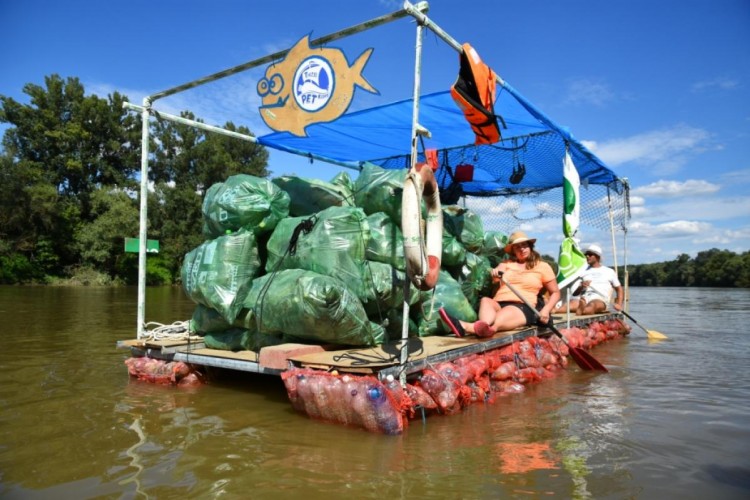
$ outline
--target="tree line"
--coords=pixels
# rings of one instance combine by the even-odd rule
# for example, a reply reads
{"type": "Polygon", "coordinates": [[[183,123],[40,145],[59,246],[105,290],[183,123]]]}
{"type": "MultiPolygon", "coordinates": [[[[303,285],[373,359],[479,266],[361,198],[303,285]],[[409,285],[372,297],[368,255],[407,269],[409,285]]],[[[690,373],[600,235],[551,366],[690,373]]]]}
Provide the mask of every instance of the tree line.
{"type": "Polygon", "coordinates": [[[737,287],[750,288],[750,251],[739,253],[714,248],[709,250],[699,252],[694,259],[686,254],[682,254],[672,261],[648,264],[632,265],[628,267],[629,284],[635,286],[737,287]]]}
{"type": "MultiPolygon", "coordinates": [[[[76,77],[45,76],[45,86],[27,83],[22,90],[30,99],[26,104],[0,94],[0,122],[9,125],[3,134],[0,155],[0,283],[53,283],[61,281],[104,284],[137,282],[138,254],[124,253],[124,237],[138,237],[141,140],[141,116],[123,109],[127,97],[115,92],[104,98],[86,94],[84,87],[76,77]]],[[[149,284],[169,284],[178,279],[183,256],[202,242],[202,194],[211,185],[237,173],[267,177],[268,152],[263,146],[201,131],[195,128],[165,120],[152,120],[150,127],[149,181],[153,190],[148,197],[148,238],[160,240],[161,253],[147,257],[147,280],[149,284]]],[[[252,134],[248,128],[227,122],[224,128],[246,134],[252,134]]],[[[196,119],[190,112],[182,112],[181,117],[196,119]]]]}
{"type": "MultiPolygon", "coordinates": [[[[116,92],[104,98],[87,94],[77,77],[45,76],[45,86],[27,83],[22,90],[30,100],[25,104],[0,94],[0,123],[7,124],[0,152],[0,284],[35,283],[134,284],[137,280],[138,255],[124,252],[124,238],[139,236],[139,184],[141,149],[141,115],[122,108],[128,98],[116,92]]],[[[160,254],[148,256],[146,277],[149,284],[171,284],[178,280],[183,256],[202,242],[202,195],[209,186],[239,172],[267,178],[268,152],[264,147],[157,118],[150,123],[149,180],[153,190],[148,197],[148,238],[160,240],[160,254]]],[[[700,253],[693,259],[685,254],[670,262],[629,266],[629,284],[636,286],[683,286],[750,287],[750,252],[736,254],[727,250],[714,249],[700,253]]],[[[251,135],[248,128],[227,122],[224,128],[251,135]]],[[[195,120],[194,114],[182,111],[181,116],[195,120]]]]}

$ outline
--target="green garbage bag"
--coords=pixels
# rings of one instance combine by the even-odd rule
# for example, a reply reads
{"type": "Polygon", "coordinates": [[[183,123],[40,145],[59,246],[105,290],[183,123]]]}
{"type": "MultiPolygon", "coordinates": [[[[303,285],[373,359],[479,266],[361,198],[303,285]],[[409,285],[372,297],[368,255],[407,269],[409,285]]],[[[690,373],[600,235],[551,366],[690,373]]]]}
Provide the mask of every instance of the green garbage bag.
{"type": "Polygon", "coordinates": [[[333,206],[353,206],[353,199],[350,192],[339,186],[319,180],[302,178],[295,176],[283,176],[273,179],[272,182],[288,194],[290,198],[289,215],[294,217],[310,215],[333,206]]]}
{"type": "Polygon", "coordinates": [[[433,335],[442,335],[451,333],[439,318],[439,308],[444,307],[449,314],[459,319],[471,322],[476,321],[477,315],[462,290],[461,286],[447,271],[441,270],[436,287],[430,291],[422,292],[421,300],[417,307],[418,335],[421,337],[433,335]]]}
{"type": "Polygon", "coordinates": [[[213,332],[222,332],[233,326],[225,320],[219,312],[202,304],[197,304],[190,321],[190,331],[202,335],[213,332]]]}
{"type": "Polygon", "coordinates": [[[383,212],[379,212],[369,215],[367,219],[370,231],[370,236],[366,251],[366,258],[369,260],[389,264],[399,270],[405,270],[403,235],[398,224],[393,223],[389,216],[383,212]]]}
{"type": "Polygon", "coordinates": [[[185,292],[194,302],[216,310],[228,323],[232,323],[238,314],[253,279],[261,268],[255,236],[251,231],[243,229],[235,233],[204,242],[185,256],[181,270],[182,285],[185,292]]]}
{"type": "Polygon", "coordinates": [[[275,185],[269,180],[245,174],[237,174],[228,178],[222,183],[217,183],[211,186],[206,193],[202,206],[203,220],[203,234],[208,238],[215,238],[229,231],[236,231],[243,227],[251,230],[257,235],[272,231],[280,220],[288,216],[290,199],[288,194],[275,185]]]}
{"type": "Polygon", "coordinates": [[[224,331],[207,333],[203,338],[205,346],[210,349],[237,351],[247,350],[259,352],[261,348],[268,346],[277,345],[283,342],[282,337],[277,335],[263,334],[242,328],[233,327],[224,331]]]}
{"type": "Polygon", "coordinates": [[[384,339],[384,330],[370,322],[360,301],[345,284],[338,279],[311,271],[298,269],[288,269],[263,276],[255,280],[244,302],[244,307],[253,312],[258,332],[265,334],[282,334],[323,343],[359,346],[372,346],[382,343],[384,339]]]}
{"type": "Polygon", "coordinates": [[[460,285],[463,293],[471,305],[473,309],[477,310],[481,296],[491,296],[493,284],[490,272],[493,267],[487,257],[469,253],[467,253],[464,264],[458,268],[456,275],[456,279],[460,285]]]}
{"type": "Polygon", "coordinates": [[[342,171],[337,174],[331,181],[331,183],[339,187],[353,206],[355,205],[354,196],[354,183],[350,177],[347,172],[342,171]]]}
{"type": "MultiPolygon", "coordinates": [[[[366,312],[371,314],[390,309],[403,306],[404,296],[404,283],[409,281],[404,271],[400,271],[385,263],[367,261],[363,272],[365,293],[361,299],[366,312]]],[[[409,301],[410,305],[416,304],[420,299],[420,291],[409,282],[410,288],[409,301]]]]}
{"type": "MultiPolygon", "coordinates": [[[[384,328],[387,339],[391,341],[402,339],[403,319],[403,307],[396,307],[381,313],[371,314],[370,319],[384,328]]],[[[410,337],[416,336],[418,331],[417,323],[410,317],[408,321],[408,331],[410,337]]]]}
{"type": "Polygon", "coordinates": [[[370,163],[366,163],[357,178],[354,185],[354,193],[356,206],[361,207],[366,214],[370,215],[380,212],[386,213],[393,222],[400,225],[401,221],[401,207],[403,186],[407,171],[403,170],[385,169],[370,163]]]}
{"type": "Polygon", "coordinates": [[[476,253],[480,253],[484,244],[484,230],[482,220],[477,214],[470,210],[456,205],[442,206],[443,214],[443,220],[444,230],[457,238],[469,252],[476,253]]]}
{"type": "Polygon", "coordinates": [[[467,252],[465,247],[460,243],[456,237],[444,230],[442,237],[442,251],[441,266],[457,266],[462,264],[465,260],[467,252]]]}
{"type": "Polygon", "coordinates": [[[505,252],[504,248],[508,241],[508,236],[500,231],[486,231],[483,240],[483,246],[481,252],[478,254],[488,257],[491,265],[496,266],[501,262],[508,259],[509,257],[505,252]]]}
{"type": "Polygon", "coordinates": [[[310,219],[306,217],[287,218],[281,221],[272,234],[267,244],[268,254],[266,264],[266,271],[289,269],[302,269],[314,271],[320,274],[337,278],[348,286],[360,298],[364,292],[362,272],[369,236],[369,228],[367,219],[362,209],[354,207],[331,207],[320,212],[313,218],[314,224],[309,232],[299,231],[294,254],[289,251],[290,242],[297,226],[310,219]]]}

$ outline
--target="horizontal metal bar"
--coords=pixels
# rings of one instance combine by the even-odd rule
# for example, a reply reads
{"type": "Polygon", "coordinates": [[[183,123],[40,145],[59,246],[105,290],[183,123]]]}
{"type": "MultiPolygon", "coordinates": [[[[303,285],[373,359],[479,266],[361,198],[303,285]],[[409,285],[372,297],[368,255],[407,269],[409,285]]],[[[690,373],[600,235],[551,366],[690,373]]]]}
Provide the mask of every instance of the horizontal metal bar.
{"type": "Polygon", "coordinates": [[[227,358],[210,356],[192,353],[189,351],[179,351],[174,354],[173,360],[180,361],[196,365],[215,367],[262,374],[278,375],[285,370],[267,368],[262,366],[257,362],[227,358]]]}
{"type": "MultiPolygon", "coordinates": [[[[214,81],[230,76],[234,74],[282,59],[289,52],[290,48],[256,59],[184,84],[161,91],[149,96],[149,99],[152,103],[158,99],[214,81]]],[[[310,42],[310,46],[317,47],[338,39],[370,29],[407,16],[408,12],[404,9],[391,13],[313,40],[310,42]]],[[[422,2],[418,5],[426,9],[428,3],[422,2]]]]}
{"type": "MultiPolygon", "coordinates": [[[[168,120],[209,131],[236,138],[250,142],[257,143],[258,141],[257,137],[228,130],[224,128],[210,125],[197,121],[174,115],[159,111],[149,107],[152,116],[168,120]]],[[[145,108],[127,101],[123,103],[123,107],[136,111],[142,112],[145,108]]]]}
{"type": "MultiPolygon", "coordinates": [[[[220,127],[210,125],[197,121],[188,119],[149,108],[151,116],[172,121],[216,133],[255,143],[259,143],[258,138],[254,136],[243,134],[225,129],[220,127]]],[[[317,160],[354,170],[361,171],[362,166],[354,166],[350,163],[341,161],[318,155],[289,149],[280,149],[274,148],[274,149],[306,158],[310,160],[317,160]]],[[[122,107],[135,111],[141,112],[146,108],[126,101],[122,107]]],[[[265,145],[263,147],[271,147],[265,145]]]]}

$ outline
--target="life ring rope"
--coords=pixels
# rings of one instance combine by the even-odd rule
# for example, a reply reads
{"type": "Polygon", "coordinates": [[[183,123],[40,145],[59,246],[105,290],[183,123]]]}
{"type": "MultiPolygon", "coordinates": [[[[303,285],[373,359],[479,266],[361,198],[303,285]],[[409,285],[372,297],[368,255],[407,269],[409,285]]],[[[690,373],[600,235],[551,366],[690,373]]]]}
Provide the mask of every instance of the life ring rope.
{"type": "Polygon", "coordinates": [[[402,197],[402,228],[407,275],[416,288],[424,291],[433,289],[437,283],[441,265],[443,218],[439,195],[439,189],[432,170],[426,163],[418,163],[407,173],[404,183],[402,197]],[[427,215],[423,222],[422,215],[422,200],[424,200],[427,208],[427,215]]]}

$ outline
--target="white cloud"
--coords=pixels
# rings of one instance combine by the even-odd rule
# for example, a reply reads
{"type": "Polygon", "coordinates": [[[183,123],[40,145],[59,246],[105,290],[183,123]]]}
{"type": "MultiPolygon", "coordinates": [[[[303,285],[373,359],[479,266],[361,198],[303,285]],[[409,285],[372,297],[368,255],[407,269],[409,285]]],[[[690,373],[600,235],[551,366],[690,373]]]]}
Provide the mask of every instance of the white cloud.
{"type": "Polygon", "coordinates": [[[638,237],[659,239],[664,238],[675,238],[695,235],[707,232],[712,228],[711,224],[703,222],[683,220],[678,220],[657,224],[652,224],[638,221],[631,223],[628,234],[638,239],[638,237]]]}
{"type": "Polygon", "coordinates": [[[605,82],[586,79],[576,79],[568,82],[566,92],[565,103],[590,105],[601,107],[612,101],[616,98],[615,94],[605,82]]]}
{"type": "Polygon", "coordinates": [[[726,230],[725,233],[729,238],[736,239],[750,239],[750,227],[740,228],[742,229],[732,230],[726,230]]]}
{"type": "Polygon", "coordinates": [[[700,81],[696,82],[691,86],[691,90],[694,92],[708,91],[716,89],[725,90],[734,90],[740,87],[740,82],[736,79],[725,77],[718,77],[713,79],[700,81]]]}
{"type": "Polygon", "coordinates": [[[629,197],[631,208],[635,206],[641,207],[645,205],[645,198],[636,194],[634,194],[635,189],[632,189],[630,193],[630,197],[629,197]]]}
{"type": "Polygon", "coordinates": [[[712,197],[696,196],[671,199],[667,202],[645,206],[647,210],[646,216],[638,217],[642,220],[648,219],[653,220],[669,220],[677,217],[705,221],[710,220],[719,221],[740,220],[750,218],[750,197],[744,196],[722,197],[712,197]]]}
{"type": "Polygon", "coordinates": [[[746,168],[748,169],[744,169],[726,172],[720,175],[720,179],[724,182],[731,185],[744,184],[750,183],[750,168],[746,168]]]}
{"type": "Polygon", "coordinates": [[[720,186],[703,180],[698,180],[690,179],[682,182],[662,180],[656,182],[648,185],[632,189],[631,194],[646,196],[665,198],[689,196],[712,194],[720,190],[720,186]]]}
{"type": "Polygon", "coordinates": [[[719,233],[717,234],[713,234],[703,238],[697,238],[693,240],[692,239],[693,243],[704,245],[724,245],[728,244],[733,240],[723,233],[719,233]]]}
{"type": "Polygon", "coordinates": [[[705,151],[710,134],[705,130],[682,124],[671,128],[651,131],[625,138],[602,142],[584,141],[585,146],[593,152],[606,163],[615,166],[631,162],[642,165],[648,166],[650,171],[658,175],[673,173],[679,170],[689,157],[705,151]]]}

